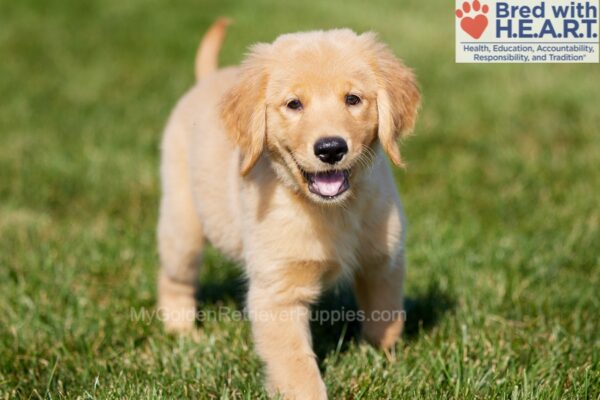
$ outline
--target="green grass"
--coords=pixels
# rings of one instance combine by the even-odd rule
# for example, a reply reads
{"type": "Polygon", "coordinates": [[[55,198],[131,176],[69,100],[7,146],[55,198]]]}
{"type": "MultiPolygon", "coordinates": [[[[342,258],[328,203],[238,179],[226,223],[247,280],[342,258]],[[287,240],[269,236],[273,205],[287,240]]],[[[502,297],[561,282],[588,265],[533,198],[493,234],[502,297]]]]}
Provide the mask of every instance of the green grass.
{"type": "MultiPolygon", "coordinates": [[[[194,339],[165,336],[158,321],[147,323],[132,320],[131,310],[152,309],[156,296],[157,257],[154,232],[159,194],[157,167],[160,133],[172,105],[193,81],[193,58],[200,35],[217,15],[235,18],[222,55],[224,64],[239,62],[247,45],[289,31],[348,26],[359,31],[374,29],[418,73],[425,101],[415,136],[405,142],[403,152],[410,168],[396,173],[409,219],[407,292],[408,328],[393,360],[356,340],[356,325],[315,326],[315,341],[331,398],[402,398],[600,398],[600,207],[600,70],[598,65],[455,65],[452,5],[446,2],[282,1],[167,1],[163,0],[47,1],[1,1],[0,7],[0,398],[262,398],[261,365],[253,350],[246,321],[207,321],[194,339]]],[[[239,308],[242,289],[238,269],[211,250],[203,268],[204,309],[239,308]]],[[[342,295],[322,307],[345,305],[342,295]]]]}

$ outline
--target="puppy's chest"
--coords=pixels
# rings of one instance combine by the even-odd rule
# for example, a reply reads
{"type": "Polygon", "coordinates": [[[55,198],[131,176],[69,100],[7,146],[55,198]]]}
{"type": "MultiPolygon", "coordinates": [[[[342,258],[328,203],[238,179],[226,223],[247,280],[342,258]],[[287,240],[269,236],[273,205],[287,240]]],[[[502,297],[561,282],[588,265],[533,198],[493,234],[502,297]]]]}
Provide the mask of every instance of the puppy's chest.
{"type": "Polygon", "coordinates": [[[303,261],[310,261],[323,262],[327,265],[333,265],[342,270],[352,269],[356,266],[360,243],[360,231],[361,227],[360,218],[344,212],[322,212],[312,213],[300,210],[294,213],[287,213],[278,217],[275,224],[270,226],[278,226],[268,234],[268,242],[275,245],[280,257],[292,262],[303,261]]]}
{"type": "Polygon", "coordinates": [[[357,262],[357,255],[359,251],[360,223],[359,218],[346,215],[343,217],[338,216],[331,219],[326,218],[319,223],[314,232],[314,238],[321,243],[325,251],[330,253],[335,260],[344,268],[353,268],[357,262]]]}

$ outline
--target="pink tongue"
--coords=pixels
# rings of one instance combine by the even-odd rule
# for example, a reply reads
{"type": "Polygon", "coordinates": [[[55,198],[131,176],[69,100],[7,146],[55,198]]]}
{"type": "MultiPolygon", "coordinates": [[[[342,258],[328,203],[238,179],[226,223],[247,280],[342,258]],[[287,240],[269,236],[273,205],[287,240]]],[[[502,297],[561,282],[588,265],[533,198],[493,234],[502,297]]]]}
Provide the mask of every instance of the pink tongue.
{"type": "Polygon", "coordinates": [[[343,172],[339,171],[334,172],[320,173],[315,175],[313,182],[314,186],[319,193],[320,194],[326,196],[333,196],[337,194],[343,184],[344,180],[344,176],[343,172]]]}

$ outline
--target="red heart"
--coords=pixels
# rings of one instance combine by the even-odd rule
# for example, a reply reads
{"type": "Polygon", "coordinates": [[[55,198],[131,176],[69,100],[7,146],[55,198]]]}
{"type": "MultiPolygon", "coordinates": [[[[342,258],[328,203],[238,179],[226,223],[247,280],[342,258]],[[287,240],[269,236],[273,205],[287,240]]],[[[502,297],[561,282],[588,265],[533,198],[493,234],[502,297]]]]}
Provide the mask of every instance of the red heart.
{"type": "Polygon", "coordinates": [[[488,20],[486,16],[481,13],[474,18],[468,17],[464,17],[461,21],[460,25],[463,30],[464,31],[477,40],[482,35],[488,24],[488,20]]]}

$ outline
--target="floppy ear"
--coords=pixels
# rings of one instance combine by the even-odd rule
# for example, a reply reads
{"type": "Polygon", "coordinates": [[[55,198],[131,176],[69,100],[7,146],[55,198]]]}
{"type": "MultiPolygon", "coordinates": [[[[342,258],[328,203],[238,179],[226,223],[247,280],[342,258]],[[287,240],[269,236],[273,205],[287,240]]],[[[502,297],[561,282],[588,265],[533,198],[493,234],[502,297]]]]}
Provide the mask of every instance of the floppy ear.
{"type": "Polygon", "coordinates": [[[268,45],[260,44],[253,46],[251,52],[242,65],[238,81],[225,95],[222,102],[220,111],[226,130],[235,143],[239,146],[242,158],[241,167],[241,174],[246,175],[252,168],[259,158],[263,150],[266,138],[266,107],[265,94],[267,81],[266,64],[266,52],[268,45]]]}
{"type": "Polygon", "coordinates": [[[398,145],[399,138],[410,133],[414,127],[420,103],[420,94],[415,77],[412,71],[396,58],[386,46],[380,43],[376,42],[373,34],[369,34],[367,38],[375,49],[373,64],[376,72],[379,86],[377,93],[378,125],[378,137],[383,148],[393,163],[398,166],[403,166],[398,145]]]}

